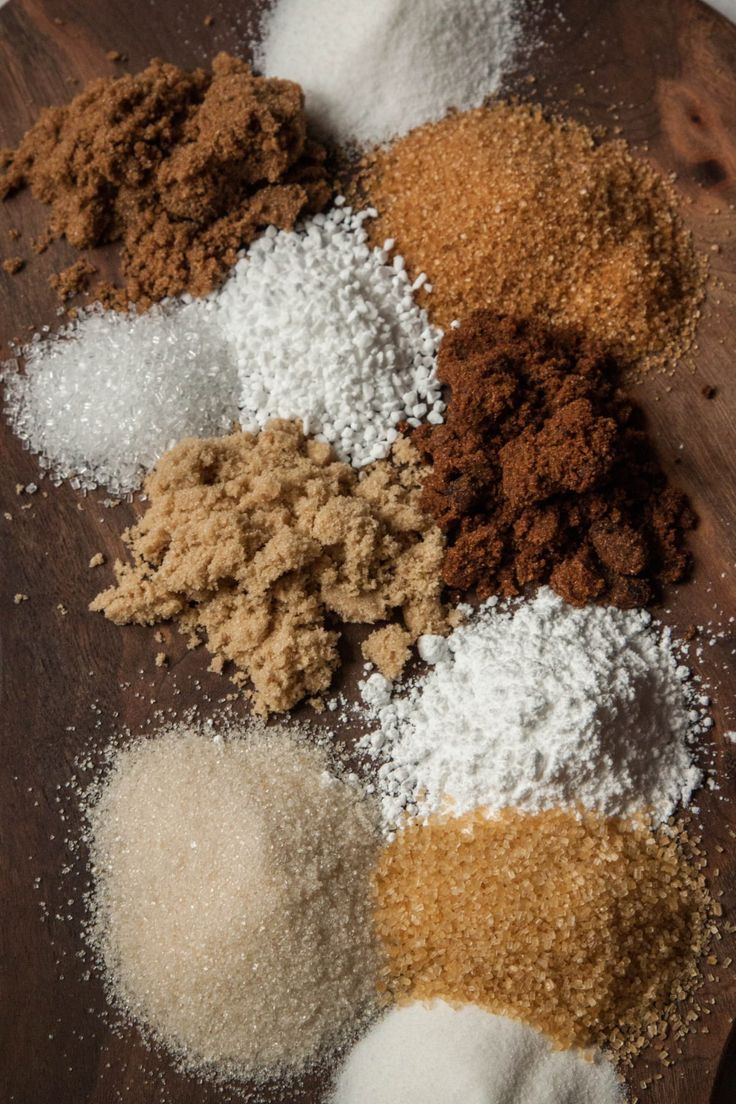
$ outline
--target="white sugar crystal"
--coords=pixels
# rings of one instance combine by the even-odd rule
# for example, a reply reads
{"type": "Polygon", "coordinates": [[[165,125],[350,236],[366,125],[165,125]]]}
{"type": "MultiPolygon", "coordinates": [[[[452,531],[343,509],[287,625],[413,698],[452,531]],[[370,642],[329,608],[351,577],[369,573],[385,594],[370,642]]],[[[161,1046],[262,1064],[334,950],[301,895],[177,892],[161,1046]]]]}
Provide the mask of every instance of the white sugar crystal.
{"type": "Polygon", "coordinates": [[[4,374],[6,414],[16,434],[28,444],[55,480],[70,479],[73,486],[86,491],[102,485],[118,496],[133,492],[161,455],[183,437],[226,433],[237,416],[235,370],[227,349],[215,327],[210,303],[191,302],[156,308],[140,316],[92,309],[51,339],[34,343],[25,350],[25,375],[10,370],[4,374]]]}
{"type": "Polygon", "coordinates": [[[385,456],[397,434],[394,427],[405,418],[415,424],[424,415],[441,422],[444,409],[434,371],[434,355],[441,334],[413,302],[411,285],[402,265],[387,266],[382,250],[368,248],[363,222],[368,212],[357,214],[342,205],[324,216],[316,216],[295,232],[266,234],[253,244],[217,297],[220,330],[233,348],[241,383],[240,399],[242,428],[255,432],[273,417],[299,417],[316,436],[333,444],[339,456],[359,467],[385,456]]]}

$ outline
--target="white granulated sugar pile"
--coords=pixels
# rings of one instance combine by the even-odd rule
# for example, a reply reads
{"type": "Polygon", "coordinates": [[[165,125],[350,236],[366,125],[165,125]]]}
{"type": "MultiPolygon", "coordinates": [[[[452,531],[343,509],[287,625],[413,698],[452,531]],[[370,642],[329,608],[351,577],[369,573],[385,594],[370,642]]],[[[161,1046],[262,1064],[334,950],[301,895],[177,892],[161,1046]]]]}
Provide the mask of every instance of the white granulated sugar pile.
{"type": "Polygon", "coordinates": [[[377,961],[372,932],[370,879],[378,847],[377,814],[353,785],[332,775],[325,753],[308,744],[299,725],[288,731],[254,723],[212,738],[213,730],[184,725],[139,741],[116,753],[108,776],[90,793],[87,816],[93,886],[88,937],[103,967],[108,989],[116,1005],[176,1055],[183,1067],[218,1078],[241,1077],[257,1082],[301,1070],[336,1046],[352,1041],[373,1009],[377,961]]]}
{"type": "Polygon", "coordinates": [[[347,1057],[328,1102],[334,1104],[541,1104],[623,1104],[624,1095],[612,1065],[599,1054],[553,1050],[545,1036],[522,1023],[490,1013],[470,1004],[455,1008],[440,1000],[427,1005],[416,1003],[393,1009],[368,1032],[347,1057]]]}
{"type": "Polygon", "coordinates": [[[253,244],[217,297],[221,332],[233,349],[241,380],[241,424],[245,430],[256,431],[274,417],[303,419],[305,431],[333,444],[339,457],[360,466],[385,456],[397,435],[396,424],[405,419],[414,426],[422,419],[440,423],[444,409],[435,375],[435,355],[440,333],[414,303],[411,286],[400,257],[389,263],[387,249],[370,249],[363,223],[369,212],[355,213],[339,201],[328,214],[314,217],[295,232],[269,230],[253,244]]]}
{"type": "Polygon", "coordinates": [[[117,496],[132,493],[162,454],[183,437],[216,435],[229,431],[237,415],[235,370],[227,349],[213,325],[211,304],[199,301],[154,308],[142,315],[91,309],[57,335],[33,343],[24,350],[25,374],[7,370],[4,375],[6,416],[17,435],[26,442],[55,480],[69,479],[74,487],[86,491],[101,485],[117,496]]]}
{"type": "Polygon", "coordinates": [[[646,807],[658,821],[666,819],[681,801],[684,805],[702,778],[688,748],[710,725],[703,698],[688,683],[689,671],[677,661],[668,630],[654,623],[648,613],[594,606],[576,610],[545,587],[534,599],[504,611],[489,601],[475,617],[445,640],[433,637],[420,640],[420,655],[436,664],[402,696],[392,696],[391,687],[379,674],[371,675],[363,685],[363,697],[378,727],[360,742],[364,751],[383,762],[378,771],[386,825],[395,826],[405,808],[424,816],[446,808],[458,813],[482,806],[493,812],[510,805],[534,812],[546,807],[579,803],[607,815],[627,815],[646,807]]]}
{"type": "Polygon", "coordinates": [[[278,0],[266,16],[258,62],[267,76],[287,76],[304,87],[308,118],[323,135],[341,143],[374,144],[386,141],[423,123],[441,118],[450,107],[465,109],[478,106],[497,89],[516,60],[523,40],[521,17],[526,5],[517,0],[374,0],[278,0]]]}

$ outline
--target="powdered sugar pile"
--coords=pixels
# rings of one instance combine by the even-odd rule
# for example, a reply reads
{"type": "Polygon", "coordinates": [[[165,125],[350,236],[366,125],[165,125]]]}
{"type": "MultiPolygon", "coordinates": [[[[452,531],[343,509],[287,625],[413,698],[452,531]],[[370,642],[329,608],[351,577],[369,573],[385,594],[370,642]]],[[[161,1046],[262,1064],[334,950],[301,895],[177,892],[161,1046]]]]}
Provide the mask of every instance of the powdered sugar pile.
{"type": "Polygon", "coordinates": [[[522,41],[521,15],[526,5],[520,0],[373,0],[278,0],[266,18],[258,63],[267,75],[287,76],[304,87],[308,117],[322,134],[344,143],[370,144],[383,142],[425,122],[441,118],[450,107],[464,109],[480,105],[486,97],[494,93],[515,61],[522,41]]]}
{"type": "Polygon", "coordinates": [[[69,479],[75,488],[85,490],[105,485],[115,496],[133,492],[163,453],[183,437],[216,435],[228,431],[237,417],[236,376],[231,357],[213,325],[210,305],[199,300],[152,308],[147,314],[126,314],[94,307],[49,340],[37,340],[24,350],[25,374],[5,371],[5,413],[15,432],[39,457],[40,464],[57,480],[69,479]]]}
{"type": "Polygon", "coordinates": [[[269,230],[253,244],[217,297],[221,332],[233,350],[240,377],[240,421],[245,430],[258,431],[272,417],[303,418],[305,431],[333,444],[339,456],[359,466],[386,456],[402,420],[418,426],[420,419],[442,422],[443,405],[433,363],[440,333],[413,302],[412,287],[399,256],[388,262],[388,249],[370,249],[362,222],[376,212],[355,213],[339,199],[330,213],[310,219],[295,232],[269,230]]]}
{"type": "Polygon", "coordinates": [[[646,807],[658,822],[667,818],[681,801],[685,805],[702,778],[688,748],[698,734],[710,727],[706,699],[695,692],[687,668],[677,662],[668,629],[656,624],[646,612],[601,607],[571,608],[546,587],[532,600],[504,610],[490,600],[468,624],[457,629],[447,640],[423,638],[420,654],[435,666],[402,696],[393,696],[390,684],[374,673],[363,685],[363,696],[378,726],[360,742],[363,750],[382,761],[378,771],[385,821],[394,826],[404,810],[424,816],[447,808],[458,814],[480,806],[494,812],[508,805],[534,812],[550,806],[581,804],[607,815],[629,815],[646,807]]]}

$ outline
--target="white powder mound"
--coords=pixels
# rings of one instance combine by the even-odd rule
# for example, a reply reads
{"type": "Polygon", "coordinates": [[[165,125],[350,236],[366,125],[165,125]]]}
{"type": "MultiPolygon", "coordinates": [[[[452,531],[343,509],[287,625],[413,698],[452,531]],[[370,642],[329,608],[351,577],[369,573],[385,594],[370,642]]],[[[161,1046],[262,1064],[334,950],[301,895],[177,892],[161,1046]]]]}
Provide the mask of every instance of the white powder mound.
{"type": "Polygon", "coordinates": [[[15,432],[39,458],[40,465],[57,481],[68,479],[76,489],[89,490],[101,485],[117,496],[136,491],[146,473],[164,452],[183,437],[216,435],[229,431],[237,416],[236,373],[228,351],[213,325],[210,305],[205,302],[183,302],[139,314],[91,309],[52,338],[35,341],[23,351],[26,373],[4,372],[6,416],[15,432]]]}
{"type": "Polygon", "coordinates": [[[212,740],[212,730],[181,727],[138,742],[117,753],[108,776],[92,792],[87,811],[93,888],[88,936],[103,965],[109,993],[119,1007],[176,1056],[183,1067],[218,1078],[241,1077],[258,1082],[284,1073],[301,1071],[331,1048],[352,1040],[372,1010],[377,962],[372,933],[370,879],[378,847],[377,814],[356,788],[330,773],[326,754],[305,742],[303,729],[284,730],[255,723],[212,740]]]}
{"type": "Polygon", "coordinates": [[[553,1051],[546,1037],[522,1023],[489,1013],[469,1004],[456,1009],[439,1000],[428,1005],[418,1003],[396,1008],[375,1025],[353,1049],[340,1072],[328,1104],[540,1104],[622,1104],[625,1098],[612,1066],[600,1055],[585,1055],[577,1051],[553,1051]]]}
{"type": "Polygon", "coordinates": [[[447,639],[420,641],[420,653],[436,665],[399,697],[379,674],[372,675],[363,683],[363,697],[378,727],[361,741],[362,749],[382,762],[378,772],[385,819],[389,828],[398,822],[404,809],[423,816],[446,809],[459,814],[483,806],[492,813],[511,805],[527,811],[578,803],[607,815],[628,815],[646,807],[658,822],[667,819],[679,803],[685,804],[702,779],[689,747],[711,725],[703,700],[688,684],[689,671],[677,661],[668,629],[656,624],[646,612],[594,606],[576,610],[545,587],[532,600],[503,611],[492,600],[447,639]]]}
{"type": "Polygon", "coordinates": [[[481,105],[485,97],[495,93],[517,57],[522,40],[521,18],[525,5],[519,0],[340,0],[278,0],[265,19],[257,63],[267,76],[287,76],[304,87],[308,118],[323,136],[345,144],[379,144],[424,123],[441,118],[450,107],[465,109],[481,105]]]}
{"type": "Polygon", "coordinates": [[[397,435],[396,424],[405,419],[414,426],[422,419],[441,423],[444,408],[435,374],[435,355],[440,333],[413,301],[411,286],[399,256],[388,262],[388,249],[370,249],[363,223],[372,212],[355,213],[339,199],[330,213],[312,218],[293,233],[269,229],[251,247],[217,297],[220,331],[233,349],[240,376],[241,425],[253,432],[275,417],[303,419],[305,431],[333,444],[339,457],[358,467],[386,456],[397,435]]]}

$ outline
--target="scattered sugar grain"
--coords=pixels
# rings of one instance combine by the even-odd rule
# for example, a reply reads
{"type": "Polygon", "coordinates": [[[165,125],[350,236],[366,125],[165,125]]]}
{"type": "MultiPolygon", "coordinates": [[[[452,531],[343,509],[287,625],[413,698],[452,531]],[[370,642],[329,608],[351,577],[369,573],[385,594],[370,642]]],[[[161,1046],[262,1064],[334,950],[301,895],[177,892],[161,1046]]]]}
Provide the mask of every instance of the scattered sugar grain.
{"type": "Polygon", "coordinates": [[[116,753],[106,777],[90,790],[86,807],[93,885],[88,936],[102,963],[110,998],[154,1040],[170,1049],[185,1068],[217,1077],[245,1077],[257,1083],[272,1077],[301,1072],[321,1055],[349,1040],[371,1012],[375,995],[377,957],[371,929],[370,873],[376,856],[376,814],[357,789],[333,774],[326,753],[309,744],[302,729],[265,729],[257,724],[227,729],[205,724],[176,727],[137,741],[116,753]]]}

